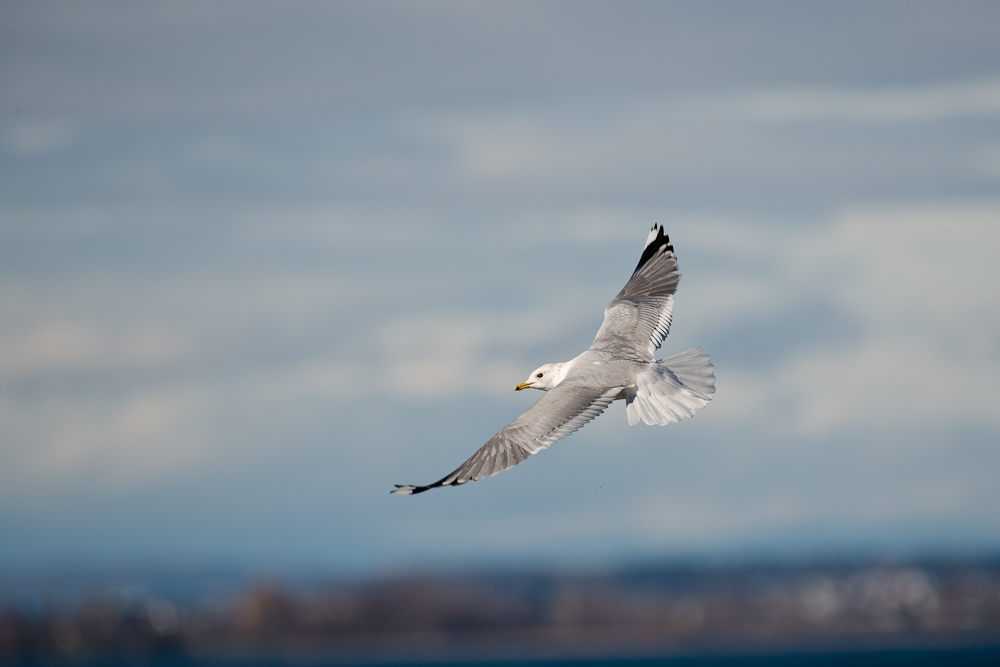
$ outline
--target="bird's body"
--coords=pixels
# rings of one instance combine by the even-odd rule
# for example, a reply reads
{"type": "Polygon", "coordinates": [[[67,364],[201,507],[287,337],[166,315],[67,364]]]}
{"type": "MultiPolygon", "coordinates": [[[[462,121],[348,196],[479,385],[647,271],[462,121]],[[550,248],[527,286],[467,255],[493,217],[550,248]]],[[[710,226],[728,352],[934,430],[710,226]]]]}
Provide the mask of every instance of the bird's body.
{"type": "Polygon", "coordinates": [[[606,308],[604,321],[591,347],[570,361],[542,365],[515,389],[535,388],[547,391],[538,401],[494,436],[460,467],[439,481],[426,486],[398,485],[393,493],[406,495],[418,493],[440,486],[453,486],[491,476],[510,468],[576,430],[600,414],[614,399],[626,400],[629,424],[665,425],[688,417],[709,402],[715,390],[713,365],[698,347],[662,360],[655,360],[654,353],[668,333],[672,316],[673,297],[680,277],[673,248],[662,227],[653,226],[635,271],[626,285],[606,308]]]}

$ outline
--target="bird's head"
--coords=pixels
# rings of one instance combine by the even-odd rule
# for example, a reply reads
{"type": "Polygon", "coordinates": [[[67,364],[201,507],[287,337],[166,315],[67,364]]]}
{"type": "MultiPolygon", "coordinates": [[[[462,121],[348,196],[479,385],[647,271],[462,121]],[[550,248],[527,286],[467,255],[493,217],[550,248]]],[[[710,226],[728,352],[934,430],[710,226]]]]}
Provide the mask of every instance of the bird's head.
{"type": "Polygon", "coordinates": [[[532,388],[544,390],[548,390],[556,386],[563,378],[562,370],[565,363],[548,363],[538,368],[531,373],[527,380],[517,385],[514,390],[519,390],[527,388],[532,388]]]}

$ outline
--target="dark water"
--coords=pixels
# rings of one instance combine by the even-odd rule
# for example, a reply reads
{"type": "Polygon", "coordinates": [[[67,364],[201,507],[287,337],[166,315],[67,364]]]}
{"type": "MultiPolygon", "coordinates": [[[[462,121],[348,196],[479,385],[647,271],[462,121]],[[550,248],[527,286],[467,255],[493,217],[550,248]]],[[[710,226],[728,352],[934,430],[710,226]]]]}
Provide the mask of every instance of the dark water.
{"type": "Polygon", "coordinates": [[[28,659],[6,663],[18,667],[87,667],[99,665],[110,667],[243,667],[387,667],[391,665],[410,665],[417,667],[650,667],[663,665],[669,667],[948,667],[1000,667],[1000,645],[953,648],[838,650],[822,651],[795,651],[775,653],[709,653],[636,658],[508,659],[468,661],[459,659],[443,661],[410,660],[406,659],[373,661],[317,657],[256,657],[202,658],[183,655],[134,657],[110,656],[81,659],[28,659]]]}

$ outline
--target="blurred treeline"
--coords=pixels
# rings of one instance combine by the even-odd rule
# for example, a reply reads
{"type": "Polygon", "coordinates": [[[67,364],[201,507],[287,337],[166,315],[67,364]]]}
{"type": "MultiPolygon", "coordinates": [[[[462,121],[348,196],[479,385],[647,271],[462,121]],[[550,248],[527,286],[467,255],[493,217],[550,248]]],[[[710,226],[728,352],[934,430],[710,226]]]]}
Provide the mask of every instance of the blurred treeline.
{"type": "Polygon", "coordinates": [[[942,560],[903,562],[831,562],[787,565],[659,566],[594,574],[542,573],[479,573],[402,575],[349,582],[247,580],[220,586],[218,578],[193,576],[178,586],[143,585],[143,578],[120,575],[118,582],[76,581],[73,595],[59,595],[67,579],[0,579],[16,596],[5,596],[0,613],[0,659],[20,661],[58,657],[72,660],[114,655],[226,655],[243,652],[372,654],[437,655],[473,650],[488,653],[540,650],[550,653],[627,650],[633,652],[725,644],[786,645],[821,642],[845,645],[876,641],[902,646],[939,642],[1000,643],[1000,560],[942,560]]]}

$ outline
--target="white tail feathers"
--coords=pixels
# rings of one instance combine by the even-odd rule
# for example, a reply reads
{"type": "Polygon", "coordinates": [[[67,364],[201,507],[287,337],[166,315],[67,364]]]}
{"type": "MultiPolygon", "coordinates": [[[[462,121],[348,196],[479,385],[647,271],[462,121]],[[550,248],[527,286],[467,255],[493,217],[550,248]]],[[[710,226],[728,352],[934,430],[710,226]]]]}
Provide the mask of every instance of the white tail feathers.
{"type": "Polygon", "coordinates": [[[649,425],[666,425],[691,416],[710,401],[715,391],[715,382],[714,368],[707,354],[702,353],[701,348],[693,348],[679,354],[650,364],[647,370],[638,375],[635,387],[626,391],[626,408],[629,425],[634,425],[642,421],[649,425]]]}

